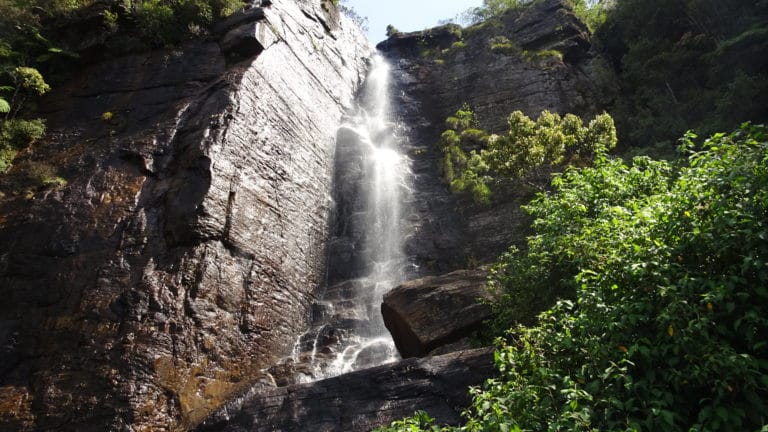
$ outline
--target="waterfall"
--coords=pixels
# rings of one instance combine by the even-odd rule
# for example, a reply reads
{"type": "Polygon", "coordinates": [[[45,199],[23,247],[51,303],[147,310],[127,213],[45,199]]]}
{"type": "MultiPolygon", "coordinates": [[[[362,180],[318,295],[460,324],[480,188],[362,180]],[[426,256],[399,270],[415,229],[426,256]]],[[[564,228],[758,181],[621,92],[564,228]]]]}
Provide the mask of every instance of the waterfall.
{"type": "Polygon", "coordinates": [[[354,257],[342,264],[332,258],[328,274],[341,274],[343,277],[329,277],[329,284],[323,300],[315,303],[313,325],[297,342],[293,357],[300,381],[313,381],[397,360],[399,356],[381,317],[380,306],[384,294],[396,285],[405,281],[411,266],[403,246],[410,229],[407,219],[412,180],[409,158],[402,152],[403,141],[390,106],[390,67],[384,58],[377,55],[372,59],[371,68],[356,108],[339,130],[337,145],[337,188],[341,191],[336,201],[339,228],[334,241],[340,246],[330,252],[334,256],[354,257]]]}

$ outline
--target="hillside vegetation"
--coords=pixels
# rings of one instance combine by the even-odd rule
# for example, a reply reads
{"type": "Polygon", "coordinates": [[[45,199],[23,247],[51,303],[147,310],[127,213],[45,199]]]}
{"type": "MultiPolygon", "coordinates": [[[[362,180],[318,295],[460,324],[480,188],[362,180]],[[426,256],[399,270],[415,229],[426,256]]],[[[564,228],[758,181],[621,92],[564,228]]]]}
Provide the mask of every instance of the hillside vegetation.
{"type": "MultiPolygon", "coordinates": [[[[675,2],[651,0],[621,0],[577,5],[590,17],[597,47],[610,59],[619,78],[620,92],[609,111],[585,126],[580,119],[543,112],[537,121],[516,112],[509,117],[509,130],[500,138],[475,129],[470,106],[448,119],[441,141],[443,175],[455,193],[471,192],[476,201],[490,203],[496,183],[537,180],[558,169],[548,187],[523,208],[534,218],[526,247],[512,248],[493,265],[488,281],[499,299],[492,304],[494,315],[479,338],[496,341],[497,376],[471,392],[473,405],[464,412],[465,425],[456,427],[436,426],[426,411],[384,427],[377,431],[768,431],[768,262],[768,129],[761,124],[768,120],[768,31],[768,2],[690,0],[675,2]],[[623,158],[608,154],[616,139],[623,158]]],[[[525,7],[526,2],[485,1],[478,18],[486,18],[510,7],[525,7]]]]}
{"type": "Polygon", "coordinates": [[[656,147],[656,154],[672,157],[676,138],[691,128],[701,135],[737,128],[744,121],[762,122],[768,117],[768,2],[741,0],[688,0],[671,2],[660,0],[618,0],[606,12],[606,22],[597,29],[596,37],[603,53],[612,61],[618,73],[620,92],[613,106],[609,110],[616,120],[622,147],[656,147]]]}

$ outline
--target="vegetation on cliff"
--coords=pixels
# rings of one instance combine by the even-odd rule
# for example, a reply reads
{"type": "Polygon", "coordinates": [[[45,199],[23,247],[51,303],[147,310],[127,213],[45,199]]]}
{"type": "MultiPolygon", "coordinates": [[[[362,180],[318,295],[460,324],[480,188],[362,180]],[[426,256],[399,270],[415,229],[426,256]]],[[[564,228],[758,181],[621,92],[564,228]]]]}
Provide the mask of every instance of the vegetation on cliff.
{"type": "Polygon", "coordinates": [[[616,146],[616,131],[611,117],[607,114],[597,115],[586,127],[578,116],[567,114],[563,117],[545,110],[535,122],[520,111],[513,112],[508,119],[508,130],[502,135],[490,134],[477,128],[473,111],[466,105],[446,120],[447,129],[441,135],[440,144],[443,154],[441,161],[442,174],[454,192],[470,191],[477,202],[490,203],[492,189],[498,184],[528,177],[540,177],[542,173],[562,164],[576,165],[585,164],[597,154],[602,154],[616,146]]]}
{"type": "Polygon", "coordinates": [[[139,2],[105,1],[26,0],[16,1],[1,0],[0,5],[0,113],[3,117],[0,121],[0,175],[9,169],[17,153],[42,137],[46,131],[44,119],[34,118],[37,98],[51,90],[48,81],[55,83],[65,78],[78,61],[78,51],[89,36],[80,32],[95,32],[93,40],[99,40],[101,55],[111,55],[175,44],[189,38],[205,35],[215,21],[230,14],[243,6],[242,0],[177,0],[170,2],[148,0],[139,2]]]}
{"type": "MultiPolygon", "coordinates": [[[[483,0],[483,5],[471,8],[464,12],[461,17],[462,21],[468,24],[472,24],[481,22],[502,14],[511,9],[521,9],[540,2],[540,0],[483,0]]],[[[607,10],[613,4],[613,0],[566,0],[566,2],[574,11],[591,29],[595,29],[605,21],[607,10]]]]}
{"type": "MultiPolygon", "coordinates": [[[[719,130],[731,130],[744,121],[761,122],[768,118],[768,10],[768,3],[761,1],[727,0],[691,0],[672,2],[661,0],[567,0],[575,15],[581,19],[593,33],[596,51],[608,59],[617,75],[619,91],[608,110],[616,121],[622,151],[643,148],[641,152],[667,158],[675,157],[675,139],[691,128],[701,135],[709,135],[719,130]]],[[[519,10],[541,2],[537,0],[485,0],[482,6],[468,10],[463,20],[469,23],[491,23],[510,10],[519,10]]],[[[516,48],[508,42],[495,44],[497,50],[516,48]]]]}
{"type": "Polygon", "coordinates": [[[675,2],[659,0],[619,0],[608,10],[605,23],[597,29],[596,36],[602,51],[613,63],[618,73],[620,91],[614,105],[609,110],[616,120],[622,146],[656,147],[656,155],[673,156],[674,140],[690,128],[703,136],[719,130],[731,130],[744,121],[763,122],[768,116],[768,3],[761,1],[727,0],[690,0],[675,2]]]}
{"type": "MultiPolygon", "coordinates": [[[[693,0],[675,2],[618,0],[609,9],[606,2],[597,3],[599,19],[591,22],[597,47],[614,65],[621,90],[609,111],[617,124],[620,149],[627,154],[653,154],[657,159],[642,156],[625,160],[607,155],[607,147],[593,142],[579,145],[573,137],[587,137],[588,130],[569,117],[544,112],[537,122],[515,112],[503,137],[508,140],[507,151],[497,151],[497,139],[476,128],[472,112],[466,107],[447,120],[447,131],[441,137],[441,169],[454,192],[471,191],[477,200],[488,201],[492,185],[512,179],[542,179],[535,174],[565,166],[565,173],[554,175],[549,192],[541,192],[523,208],[533,217],[532,234],[524,248],[510,248],[491,269],[489,281],[499,298],[483,337],[498,343],[495,361],[500,375],[471,391],[473,404],[465,413],[466,424],[459,427],[436,426],[428,413],[420,411],[379,431],[768,431],[768,127],[744,123],[732,134],[712,133],[731,129],[746,121],[768,121],[768,2],[693,0]],[[700,144],[695,134],[687,132],[682,139],[676,139],[690,128],[710,138],[700,144]],[[585,158],[576,149],[594,144],[585,158]]],[[[486,1],[478,11],[492,16],[531,2],[486,1]]]]}
{"type": "Polygon", "coordinates": [[[494,333],[506,332],[495,358],[501,376],[472,391],[474,403],[466,413],[467,425],[457,428],[431,426],[424,413],[379,430],[462,430],[467,431],[544,430],[709,430],[765,430],[768,393],[768,344],[761,335],[768,334],[768,225],[768,128],[746,124],[732,134],[715,134],[697,149],[694,135],[683,137],[681,149],[689,158],[674,163],[637,156],[630,165],[622,160],[598,156],[593,167],[572,168],[552,181],[553,192],[539,194],[526,208],[535,218],[527,251],[509,250],[492,269],[492,280],[501,296],[491,328],[494,333]],[[518,325],[533,296],[561,297],[530,326],[518,325]]]}

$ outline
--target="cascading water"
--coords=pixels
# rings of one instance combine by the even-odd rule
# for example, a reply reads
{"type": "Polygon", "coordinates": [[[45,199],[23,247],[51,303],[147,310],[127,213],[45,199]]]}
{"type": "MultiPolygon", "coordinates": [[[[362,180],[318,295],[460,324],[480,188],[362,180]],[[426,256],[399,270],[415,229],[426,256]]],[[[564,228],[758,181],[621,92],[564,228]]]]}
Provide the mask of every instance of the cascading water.
{"type": "MultiPolygon", "coordinates": [[[[298,339],[293,356],[300,381],[312,381],[392,361],[399,358],[393,342],[381,319],[380,306],[384,294],[398,284],[404,282],[411,267],[404,249],[404,242],[410,231],[406,221],[412,178],[408,159],[400,150],[402,142],[398,135],[399,125],[394,121],[389,102],[390,90],[390,67],[382,57],[375,56],[355,113],[342,127],[338,136],[337,163],[337,187],[347,192],[337,199],[337,224],[339,228],[335,239],[337,247],[331,254],[353,257],[340,269],[329,268],[329,274],[345,274],[332,280],[322,301],[315,304],[313,327],[298,339]]],[[[337,265],[332,258],[330,266],[337,265]]]]}

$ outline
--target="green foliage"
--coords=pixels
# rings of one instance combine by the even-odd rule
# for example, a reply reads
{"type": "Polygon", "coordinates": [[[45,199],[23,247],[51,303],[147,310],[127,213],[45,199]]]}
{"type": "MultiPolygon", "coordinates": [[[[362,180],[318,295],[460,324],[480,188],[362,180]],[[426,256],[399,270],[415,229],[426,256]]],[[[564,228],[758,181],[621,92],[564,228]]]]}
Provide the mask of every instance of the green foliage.
{"type": "Polygon", "coordinates": [[[433,432],[447,432],[451,430],[450,428],[438,426],[434,424],[434,419],[428,415],[425,411],[420,410],[415,412],[413,416],[392,422],[389,426],[383,426],[375,429],[371,432],[418,432],[422,431],[433,432]]]}
{"type": "Polygon", "coordinates": [[[141,3],[141,8],[137,16],[138,28],[144,38],[159,46],[177,44],[191,35],[198,35],[211,26],[215,21],[232,13],[243,7],[243,2],[239,0],[178,0],[171,2],[160,0],[146,0],[141,3]]]}
{"type": "Polygon", "coordinates": [[[462,41],[455,41],[457,42],[453,42],[451,46],[451,49],[461,49],[466,48],[467,45],[466,42],[462,41]]]}
{"type": "Polygon", "coordinates": [[[45,124],[42,119],[29,120],[13,119],[9,120],[0,121],[0,174],[5,173],[10,167],[18,151],[22,149],[43,136],[45,132],[45,124]]]}
{"type": "Polygon", "coordinates": [[[574,13],[583,23],[587,25],[588,29],[593,32],[599,28],[607,19],[608,11],[614,7],[616,0],[568,0],[568,2],[573,9],[574,13]]]}
{"type": "Polygon", "coordinates": [[[490,48],[492,52],[496,53],[509,55],[512,54],[520,53],[522,52],[521,48],[505,36],[493,36],[489,41],[490,48]]]}
{"type": "MultiPolygon", "coordinates": [[[[747,125],[731,135],[717,134],[705,143],[703,150],[691,154],[687,168],[639,157],[629,167],[620,160],[599,160],[594,168],[571,169],[553,182],[554,193],[537,197],[527,208],[536,218],[528,253],[512,252],[502,259],[495,274],[497,286],[506,292],[502,303],[521,308],[515,294],[535,288],[519,285],[543,277],[574,291],[575,301],[561,301],[540,316],[536,327],[516,327],[495,358],[503,376],[487,383],[484,391],[476,390],[468,430],[494,430],[501,423],[516,424],[527,430],[744,430],[759,430],[768,420],[765,415],[768,395],[768,344],[761,335],[768,334],[768,224],[768,164],[767,128],[747,125]],[[539,267],[523,277],[514,273],[532,262],[539,267]],[[491,423],[476,427],[493,412],[491,423]]],[[[516,319],[510,314],[499,316],[495,329],[509,327],[516,319]]],[[[692,148],[691,137],[685,137],[685,147],[692,148]]]]}
{"type": "Polygon", "coordinates": [[[730,130],[745,120],[762,123],[768,118],[768,3],[733,0],[689,0],[673,2],[662,0],[621,0],[608,10],[605,24],[596,32],[604,51],[617,69],[621,90],[614,107],[610,109],[622,134],[621,141],[624,145],[645,146],[661,143],[674,149],[674,139],[690,128],[707,135],[717,130],[730,130]]]}
{"type": "Polygon", "coordinates": [[[551,59],[563,60],[563,55],[561,51],[555,50],[542,50],[530,51],[526,50],[521,52],[525,59],[531,62],[534,62],[551,59]]]}
{"type": "Polygon", "coordinates": [[[466,105],[454,115],[446,119],[447,130],[442,134],[440,144],[443,152],[442,169],[444,178],[455,192],[470,191],[478,202],[489,203],[493,183],[510,179],[517,180],[533,175],[538,175],[546,168],[569,161],[573,163],[589,159],[598,154],[604,154],[616,145],[616,134],[611,117],[606,114],[599,115],[585,127],[577,116],[568,113],[564,118],[545,110],[535,122],[518,110],[511,114],[508,121],[508,131],[502,135],[490,135],[476,128],[474,113],[466,105]]]}
{"type": "MultiPolygon", "coordinates": [[[[572,168],[553,180],[553,192],[539,195],[526,208],[536,217],[527,252],[512,250],[499,261],[492,278],[504,296],[496,310],[520,307],[548,283],[571,293],[540,314],[534,325],[521,326],[515,313],[497,315],[494,325],[497,332],[510,328],[494,356],[499,376],[472,390],[473,401],[464,426],[442,430],[463,431],[547,430],[554,431],[765,431],[768,418],[768,258],[768,127],[746,125],[732,134],[715,134],[697,150],[693,134],[683,138],[681,150],[688,153],[687,165],[637,157],[630,166],[619,159],[598,158],[593,168],[572,168]],[[519,299],[518,294],[529,291],[535,292],[519,299]]],[[[415,427],[390,430],[428,430],[415,427]]]]}
{"type": "Polygon", "coordinates": [[[144,35],[153,40],[161,41],[164,44],[173,42],[180,33],[177,28],[173,25],[175,20],[174,11],[169,4],[161,0],[151,0],[142,2],[141,12],[137,16],[139,28],[144,35]]]}
{"type": "Polygon", "coordinates": [[[520,9],[533,2],[533,0],[483,0],[483,5],[478,7],[471,8],[465,11],[462,15],[462,21],[468,24],[473,24],[481,22],[493,17],[500,15],[508,10],[515,9],[520,9]]]}
{"type": "Polygon", "coordinates": [[[397,28],[390,24],[386,26],[386,36],[389,37],[393,36],[396,34],[400,33],[400,32],[397,28]]]}
{"type": "Polygon", "coordinates": [[[15,68],[13,75],[17,85],[21,88],[34,93],[38,95],[42,95],[50,91],[50,86],[46,83],[38,70],[31,67],[20,66],[15,68]]]}
{"type": "MultiPolygon", "coordinates": [[[[508,11],[513,10],[519,10],[529,6],[534,5],[541,2],[538,0],[484,0],[482,6],[471,8],[462,13],[461,17],[461,21],[469,25],[480,23],[503,14],[508,11]]],[[[591,31],[597,29],[606,19],[608,11],[614,4],[614,0],[565,0],[571,6],[576,16],[584,22],[591,31]]]]}

